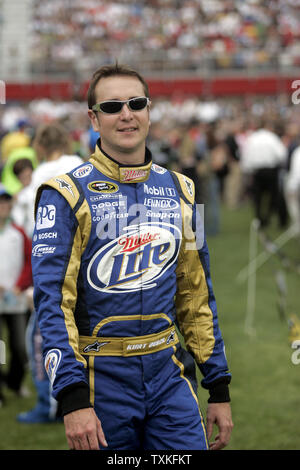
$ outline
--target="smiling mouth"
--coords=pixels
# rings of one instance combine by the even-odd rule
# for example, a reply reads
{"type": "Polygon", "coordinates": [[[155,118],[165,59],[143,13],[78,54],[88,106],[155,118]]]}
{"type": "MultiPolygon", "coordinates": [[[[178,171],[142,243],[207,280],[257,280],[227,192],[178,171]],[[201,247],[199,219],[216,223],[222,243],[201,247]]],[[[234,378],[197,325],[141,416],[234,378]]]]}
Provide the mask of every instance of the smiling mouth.
{"type": "Polygon", "coordinates": [[[119,129],[118,131],[121,132],[126,133],[133,132],[137,130],[138,129],[134,127],[130,127],[130,128],[119,129]]]}

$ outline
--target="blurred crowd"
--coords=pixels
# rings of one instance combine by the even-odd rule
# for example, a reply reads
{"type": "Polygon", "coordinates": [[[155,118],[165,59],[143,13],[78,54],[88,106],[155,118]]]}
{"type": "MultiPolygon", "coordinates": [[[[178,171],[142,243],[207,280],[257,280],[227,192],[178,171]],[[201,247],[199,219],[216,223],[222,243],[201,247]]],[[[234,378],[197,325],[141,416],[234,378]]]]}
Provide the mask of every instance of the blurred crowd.
{"type": "Polygon", "coordinates": [[[189,0],[185,1],[177,0],[120,0],[113,2],[106,0],[51,0],[33,0],[31,31],[32,35],[31,56],[33,71],[44,73],[70,72],[90,75],[95,63],[108,63],[117,59],[121,62],[129,63],[143,72],[182,70],[199,71],[203,72],[232,69],[262,71],[270,68],[277,69],[300,66],[300,0],[294,0],[189,0]]]}
{"type": "MultiPolygon", "coordinates": [[[[197,97],[188,97],[178,94],[169,99],[158,98],[153,100],[151,106],[151,122],[148,145],[152,151],[155,162],[172,169],[182,171],[195,179],[199,202],[207,205],[207,231],[212,234],[219,232],[218,216],[220,203],[224,203],[230,208],[240,207],[243,202],[253,198],[258,191],[256,186],[254,191],[254,174],[256,170],[267,167],[279,167],[278,183],[285,200],[287,196],[285,190],[291,180],[293,187],[298,184],[291,179],[291,172],[297,175],[292,177],[297,181],[298,168],[292,161],[292,154],[300,142],[300,106],[292,104],[290,96],[284,95],[256,97],[252,96],[212,99],[201,99],[197,97]],[[275,148],[282,149],[277,161],[271,156],[267,157],[264,139],[259,145],[258,150],[248,150],[251,142],[250,136],[260,129],[266,129],[276,135],[275,148]]],[[[46,98],[20,104],[10,104],[0,109],[0,160],[1,180],[14,195],[23,187],[18,178],[13,172],[13,165],[24,152],[24,147],[36,166],[40,164],[31,145],[40,126],[54,122],[60,123],[68,134],[71,142],[71,153],[86,160],[93,151],[98,135],[91,129],[87,113],[87,103],[76,101],[53,101],[46,98]]],[[[285,218],[291,217],[289,207],[285,218]]],[[[258,208],[254,215],[260,217],[258,208]]],[[[293,217],[296,209],[292,209],[293,217]]]]}
{"type": "MultiPolygon", "coordinates": [[[[218,99],[210,101],[178,95],[170,99],[158,99],[153,101],[150,112],[151,124],[147,145],[152,152],[154,162],[164,167],[182,172],[195,182],[197,204],[204,204],[205,231],[208,236],[217,236],[221,231],[221,209],[224,205],[228,210],[242,210],[244,205],[252,204],[253,214],[263,228],[275,222],[281,231],[294,225],[299,237],[300,231],[300,108],[291,103],[290,97],[279,95],[275,97],[218,99]]],[[[31,240],[33,229],[33,210],[35,193],[38,186],[51,177],[67,172],[89,158],[100,136],[91,129],[87,113],[87,104],[80,102],[57,102],[46,99],[23,103],[8,104],[1,109],[0,122],[0,306],[0,339],[2,323],[6,322],[9,333],[9,342],[11,361],[5,376],[0,370],[0,407],[4,399],[3,388],[9,387],[18,395],[23,394],[23,383],[28,358],[33,362],[31,367],[38,397],[36,407],[18,416],[19,421],[30,423],[56,421],[56,408],[50,396],[49,382],[43,368],[40,336],[32,302],[32,281],[30,274],[31,240]],[[29,345],[26,350],[24,330],[28,324],[27,340],[29,345]]]]}

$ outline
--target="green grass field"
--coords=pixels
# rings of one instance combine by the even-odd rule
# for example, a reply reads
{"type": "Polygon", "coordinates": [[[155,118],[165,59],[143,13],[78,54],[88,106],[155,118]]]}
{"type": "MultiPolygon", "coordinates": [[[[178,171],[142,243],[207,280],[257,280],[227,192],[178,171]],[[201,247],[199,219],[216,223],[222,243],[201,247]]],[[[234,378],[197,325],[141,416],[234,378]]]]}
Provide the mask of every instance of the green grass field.
{"type": "MultiPolygon", "coordinates": [[[[291,358],[293,350],[289,344],[287,322],[280,320],[277,305],[279,298],[275,280],[276,273],[282,266],[278,256],[272,256],[257,272],[256,287],[256,305],[253,321],[256,335],[250,336],[245,332],[245,323],[247,303],[247,282],[237,283],[237,274],[248,264],[249,228],[252,212],[248,205],[236,211],[222,210],[222,229],[219,235],[208,239],[210,251],[212,277],[219,310],[219,320],[226,345],[226,353],[233,377],[231,387],[232,408],[234,427],[231,441],[227,449],[234,450],[283,450],[300,449],[299,418],[300,365],[293,364],[291,358]]],[[[0,449],[14,450],[31,449],[37,450],[41,449],[62,450],[67,449],[63,424],[33,425],[17,424],[15,417],[19,412],[30,409],[35,404],[35,396],[29,373],[26,382],[33,392],[30,398],[17,398],[11,393],[6,393],[6,404],[0,411],[0,449]]],[[[300,303],[299,296],[300,280],[299,275],[291,271],[286,273],[289,298],[287,305],[287,312],[300,315],[300,303]]],[[[281,248],[285,253],[300,261],[299,241],[294,239],[281,248]]],[[[202,411],[205,416],[207,397],[207,392],[200,388],[199,395],[202,411]]],[[[280,233],[275,224],[268,231],[274,240],[280,233]]],[[[258,244],[258,250],[262,252],[262,245],[258,244]]]]}

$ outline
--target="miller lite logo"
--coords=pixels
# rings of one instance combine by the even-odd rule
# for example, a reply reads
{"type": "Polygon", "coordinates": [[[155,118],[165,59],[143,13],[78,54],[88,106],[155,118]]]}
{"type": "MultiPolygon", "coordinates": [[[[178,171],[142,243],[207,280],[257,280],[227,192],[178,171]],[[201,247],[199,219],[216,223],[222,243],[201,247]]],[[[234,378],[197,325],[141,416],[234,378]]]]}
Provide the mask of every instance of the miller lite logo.
{"type": "Polygon", "coordinates": [[[120,168],[120,178],[122,182],[139,181],[143,180],[147,176],[148,172],[147,170],[141,169],[134,169],[120,168]]]}
{"type": "Polygon", "coordinates": [[[149,222],[138,225],[124,227],[124,233],[101,248],[93,257],[89,264],[87,273],[89,284],[95,289],[102,292],[113,293],[124,293],[153,288],[157,285],[157,280],[173,265],[177,258],[181,241],[181,231],[175,226],[167,223],[149,222]]]}

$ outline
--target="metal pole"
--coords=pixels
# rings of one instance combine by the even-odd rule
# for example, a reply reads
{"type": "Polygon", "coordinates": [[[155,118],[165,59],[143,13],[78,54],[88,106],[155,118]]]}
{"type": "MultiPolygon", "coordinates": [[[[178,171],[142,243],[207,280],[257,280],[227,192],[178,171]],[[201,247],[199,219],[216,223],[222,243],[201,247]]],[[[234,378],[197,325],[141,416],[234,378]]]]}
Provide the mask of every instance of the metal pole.
{"type": "Polygon", "coordinates": [[[252,337],[256,335],[256,332],[254,326],[254,318],[256,302],[256,270],[257,248],[258,230],[261,222],[257,219],[253,219],[250,226],[249,247],[248,281],[247,302],[246,316],[245,319],[245,333],[252,337]]]}

